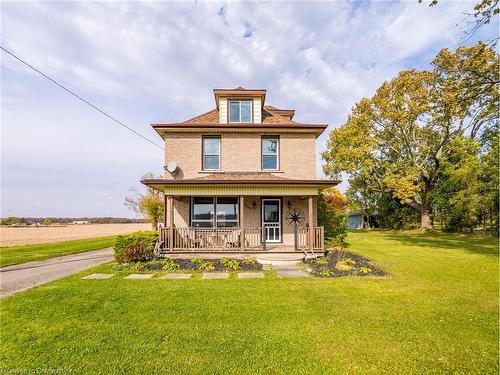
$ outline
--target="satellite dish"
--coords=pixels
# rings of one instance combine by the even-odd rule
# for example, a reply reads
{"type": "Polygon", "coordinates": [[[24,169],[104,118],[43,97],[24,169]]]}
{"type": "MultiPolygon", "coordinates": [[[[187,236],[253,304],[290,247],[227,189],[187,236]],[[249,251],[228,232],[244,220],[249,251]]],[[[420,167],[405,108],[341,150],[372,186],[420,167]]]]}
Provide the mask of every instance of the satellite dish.
{"type": "Polygon", "coordinates": [[[176,173],[177,169],[177,165],[176,161],[170,161],[165,167],[165,168],[169,173],[174,174],[176,173]]]}

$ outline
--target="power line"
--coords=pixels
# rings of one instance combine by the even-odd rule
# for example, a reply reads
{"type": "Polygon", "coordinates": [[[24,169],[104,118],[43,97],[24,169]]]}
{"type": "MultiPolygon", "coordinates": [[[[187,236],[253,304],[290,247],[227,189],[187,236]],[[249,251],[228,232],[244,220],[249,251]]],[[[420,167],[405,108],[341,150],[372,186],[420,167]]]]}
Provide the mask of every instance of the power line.
{"type": "Polygon", "coordinates": [[[138,136],[155,146],[163,150],[164,148],[154,142],[126,125],[114,117],[110,115],[79,95],[64,86],[27,62],[8,50],[2,46],[0,46],[0,49],[13,57],[31,69],[61,88],[70,94],[74,96],[102,114],[133,133],[138,136]]]}

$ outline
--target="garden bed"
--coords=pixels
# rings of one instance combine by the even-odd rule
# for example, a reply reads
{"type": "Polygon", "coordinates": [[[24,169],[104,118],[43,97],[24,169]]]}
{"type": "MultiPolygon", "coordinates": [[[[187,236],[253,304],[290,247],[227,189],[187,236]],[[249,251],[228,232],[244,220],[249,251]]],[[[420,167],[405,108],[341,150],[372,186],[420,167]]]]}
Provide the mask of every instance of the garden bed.
{"type": "Polygon", "coordinates": [[[324,257],[306,260],[305,264],[311,274],[316,277],[338,277],[354,275],[361,276],[383,276],[387,273],[371,264],[371,260],[360,255],[340,249],[336,249],[328,251],[328,254],[324,257]]]}
{"type": "Polygon", "coordinates": [[[165,258],[142,262],[132,262],[125,264],[120,264],[116,267],[121,270],[148,271],[193,271],[208,272],[255,271],[262,271],[262,264],[259,263],[253,258],[242,259],[244,260],[224,258],[207,260],[198,258],[186,259],[182,258],[178,259],[165,258]]]}

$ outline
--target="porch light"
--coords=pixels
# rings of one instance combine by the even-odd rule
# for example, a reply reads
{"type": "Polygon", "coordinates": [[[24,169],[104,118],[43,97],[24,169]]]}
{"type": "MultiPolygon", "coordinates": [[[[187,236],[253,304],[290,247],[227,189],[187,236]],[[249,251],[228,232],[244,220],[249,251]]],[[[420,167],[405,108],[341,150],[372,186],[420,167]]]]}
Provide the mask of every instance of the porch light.
{"type": "Polygon", "coordinates": [[[256,202],[254,201],[252,204],[252,208],[255,210],[257,206],[256,202]]]}
{"type": "Polygon", "coordinates": [[[292,208],[292,204],[291,201],[288,201],[288,209],[291,209],[292,208]]]}

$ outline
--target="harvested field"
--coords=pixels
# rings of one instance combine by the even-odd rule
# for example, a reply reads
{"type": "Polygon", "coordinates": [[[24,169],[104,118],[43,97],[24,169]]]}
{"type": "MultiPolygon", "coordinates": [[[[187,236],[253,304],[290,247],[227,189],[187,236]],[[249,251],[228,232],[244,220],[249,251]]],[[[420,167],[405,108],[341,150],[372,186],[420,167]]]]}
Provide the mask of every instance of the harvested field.
{"type": "Polygon", "coordinates": [[[20,227],[0,226],[0,246],[17,246],[31,244],[48,243],[71,240],[112,236],[120,234],[128,233],[140,230],[151,230],[151,224],[147,223],[141,224],[97,224],[75,225],[56,225],[45,227],[20,227]]]}

